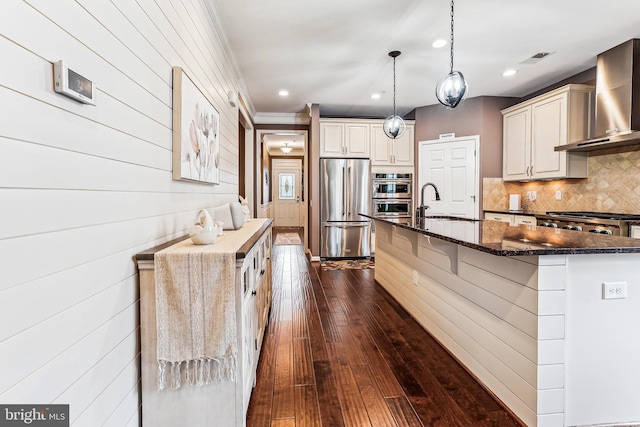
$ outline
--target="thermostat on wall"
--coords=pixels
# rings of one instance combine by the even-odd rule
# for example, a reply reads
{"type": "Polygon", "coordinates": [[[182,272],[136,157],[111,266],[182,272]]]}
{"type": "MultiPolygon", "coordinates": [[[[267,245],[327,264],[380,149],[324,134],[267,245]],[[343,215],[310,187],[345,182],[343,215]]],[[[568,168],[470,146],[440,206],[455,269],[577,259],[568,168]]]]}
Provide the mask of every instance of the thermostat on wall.
{"type": "Polygon", "coordinates": [[[54,90],[77,101],[88,104],[95,105],[95,85],[92,81],[70,69],[69,69],[62,60],[54,63],[54,90]]]}

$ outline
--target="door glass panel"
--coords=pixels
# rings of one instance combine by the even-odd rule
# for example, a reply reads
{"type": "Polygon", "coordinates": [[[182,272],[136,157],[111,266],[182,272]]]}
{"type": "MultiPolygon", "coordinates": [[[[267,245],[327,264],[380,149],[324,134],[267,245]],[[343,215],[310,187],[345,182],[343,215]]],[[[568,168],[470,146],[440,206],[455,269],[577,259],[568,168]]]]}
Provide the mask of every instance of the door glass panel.
{"type": "Polygon", "coordinates": [[[279,200],[293,200],[295,193],[295,185],[294,174],[290,173],[279,173],[279,200]]]}

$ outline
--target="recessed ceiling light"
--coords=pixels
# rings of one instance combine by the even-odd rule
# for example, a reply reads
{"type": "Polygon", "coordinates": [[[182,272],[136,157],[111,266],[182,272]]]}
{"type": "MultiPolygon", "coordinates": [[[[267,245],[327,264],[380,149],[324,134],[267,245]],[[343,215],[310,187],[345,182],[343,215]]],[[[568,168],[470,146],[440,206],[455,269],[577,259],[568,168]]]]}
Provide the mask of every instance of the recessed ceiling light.
{"type": "Polygon", "coordinates": [[[432,46],[435,48],[441,48],[447,45],[447,41],[444,39],[438,39],[432,43],[432,46]]]}
{"type": "Polygon", "coordinates": [[[381,98],[381,95],[378,93],[374,93],[371,95],[371,99],[372,99],[376,100],[381,98]]]}
{"type": "Polygon", "coordinates": [[[503,76],[508,77],[515,75],[518,71],[519,70],[513,69],[506,69],[502,74],[503,76]]]}
{"type": "Polygon", "coordinates": [[[289,95],[289,92],[285,90],[281,90],[278,92],[279,96],[285,97],[289,95]]]}

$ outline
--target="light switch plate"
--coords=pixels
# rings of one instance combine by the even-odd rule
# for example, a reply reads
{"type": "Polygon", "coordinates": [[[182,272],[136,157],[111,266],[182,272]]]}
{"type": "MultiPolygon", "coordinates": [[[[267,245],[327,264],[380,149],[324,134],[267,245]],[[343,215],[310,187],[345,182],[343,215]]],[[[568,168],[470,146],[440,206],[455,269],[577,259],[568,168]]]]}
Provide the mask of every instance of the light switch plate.
{"type": "Polygon", "coordinates": [[[556,190],[555,197],[555,199],[559,201],[560,200],[562,200],[562,191],[560,190],[556,190]]]}

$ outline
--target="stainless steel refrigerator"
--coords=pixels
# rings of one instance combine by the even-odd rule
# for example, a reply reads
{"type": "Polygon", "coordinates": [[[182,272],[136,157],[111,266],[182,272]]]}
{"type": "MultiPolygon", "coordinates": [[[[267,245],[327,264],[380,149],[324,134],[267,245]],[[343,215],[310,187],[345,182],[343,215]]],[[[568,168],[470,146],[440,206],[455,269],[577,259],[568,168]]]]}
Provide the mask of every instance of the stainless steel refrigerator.
{"type": "Polygon", "coordinates": [[[320,194],[321,258],[361,258],[370,256],[371,221],[367,217],[362,217],[359,213],[370,214],[371,195],[370,159],[320,158],[320,194]]]}

